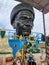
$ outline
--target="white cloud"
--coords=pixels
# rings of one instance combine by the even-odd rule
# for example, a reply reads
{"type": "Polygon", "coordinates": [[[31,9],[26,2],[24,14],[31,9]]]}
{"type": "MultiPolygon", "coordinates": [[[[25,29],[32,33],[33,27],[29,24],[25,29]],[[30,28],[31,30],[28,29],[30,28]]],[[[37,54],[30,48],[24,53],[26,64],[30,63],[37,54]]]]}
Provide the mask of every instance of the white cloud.
{"type": "Polygon", "coordinates": [[[1,6],[0,13],[0,28],[2,25],[6,28],[11,29],[13,28],[10,23],[10,14],[14,6],[18,4],[20,2],[16,2],[13,0],[1,0],[0,3],[1,3],[0,6],[1,4],[0,8],[1,6]]]}
{"type": "Polygon", "coordinates": [[[49,33],[49,14],[48,12],[45,16],[45,20],[46,26],[46,32],[48,36],[49,33]]]}
{"type": "Polygon", "coordinates": [[[34,8],[35,12],[35,15],[34,26],[32,31],[34,32],[38,32],[43,33],[43,24],[42,17],[42,13],[35,9],[34,8]]]}

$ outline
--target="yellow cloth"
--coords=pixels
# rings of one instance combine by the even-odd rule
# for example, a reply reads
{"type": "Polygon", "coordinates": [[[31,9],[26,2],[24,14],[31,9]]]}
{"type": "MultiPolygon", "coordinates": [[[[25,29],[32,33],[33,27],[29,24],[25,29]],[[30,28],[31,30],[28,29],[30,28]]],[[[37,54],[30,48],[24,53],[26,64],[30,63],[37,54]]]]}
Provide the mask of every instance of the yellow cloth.
{"type": "Polygon", "coordinates": [[[20,57],[21,55],[22,54],[18,51],[16,54],[16,57],[20,57]]]}
{"type": "Polygon", "coordinates": [[[3,38],[0,37],[0,52],[12,52],[12,50],[10,46],[9,45],[8,38],[6,36],[3,38]]]}

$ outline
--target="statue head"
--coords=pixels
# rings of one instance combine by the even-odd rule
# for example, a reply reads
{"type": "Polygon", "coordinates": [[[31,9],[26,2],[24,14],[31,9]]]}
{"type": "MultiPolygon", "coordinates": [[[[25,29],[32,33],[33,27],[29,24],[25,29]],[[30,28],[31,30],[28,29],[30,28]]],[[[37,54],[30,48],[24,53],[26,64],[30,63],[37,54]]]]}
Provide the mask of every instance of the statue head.
{"type": "Polygon", "coordinates": [[[11,23],[14,28],[15,29],[16,29],[17,36],[18,35],[23,35],[28,36],[31,32],[31,30],[33,27],[34,15],[35,17],[33,7],[31,5],[24,3],[20,3],[22,4],[19,4],[13,8],[12,12],[11,13],[11,23]]]}

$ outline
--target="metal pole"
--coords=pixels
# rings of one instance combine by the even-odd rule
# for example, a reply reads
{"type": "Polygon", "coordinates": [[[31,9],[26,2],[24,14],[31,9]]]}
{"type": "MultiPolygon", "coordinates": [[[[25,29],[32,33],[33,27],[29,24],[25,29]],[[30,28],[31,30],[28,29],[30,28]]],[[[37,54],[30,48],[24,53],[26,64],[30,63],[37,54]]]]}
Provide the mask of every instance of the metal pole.
{"type": "Polygon", "coordinates": [[[45,42],[46,40],[46,30],[45,21],[44,10],[43,8],[43,14],[42,12],[43,16],[43,26],[44,30],[45,42]]]}
{"type": "MultiPolygon", "coordinates": [[[[45,42],[45,49],[46,47],[46,30],[45,21],[44,10],[43,8],[43,26],[44,30],[45,42]]],[[[46,51],[47,53],[47,48],[46,51]]],[[[46,57],[47,57],[47,56],[46,55],[46,57]]],[[[45,59],[45,61],[46,61],[46,60],[45,59]]]]}

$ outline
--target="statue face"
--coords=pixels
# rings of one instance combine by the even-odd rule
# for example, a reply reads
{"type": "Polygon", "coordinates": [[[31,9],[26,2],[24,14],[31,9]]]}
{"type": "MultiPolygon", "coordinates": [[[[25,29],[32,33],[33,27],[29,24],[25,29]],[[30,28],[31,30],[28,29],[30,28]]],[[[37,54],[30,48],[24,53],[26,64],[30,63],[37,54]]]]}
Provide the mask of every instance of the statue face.
{"type": "Polygon", "coordinates": [[[14,29],[15,28],[18,35],[29,35],[31,33],[31,29],[33,26],[33,15],[30,11],[24,10],[25,11],[21,11],[16,15],[15,20],[13,24],[14,29]]]}

